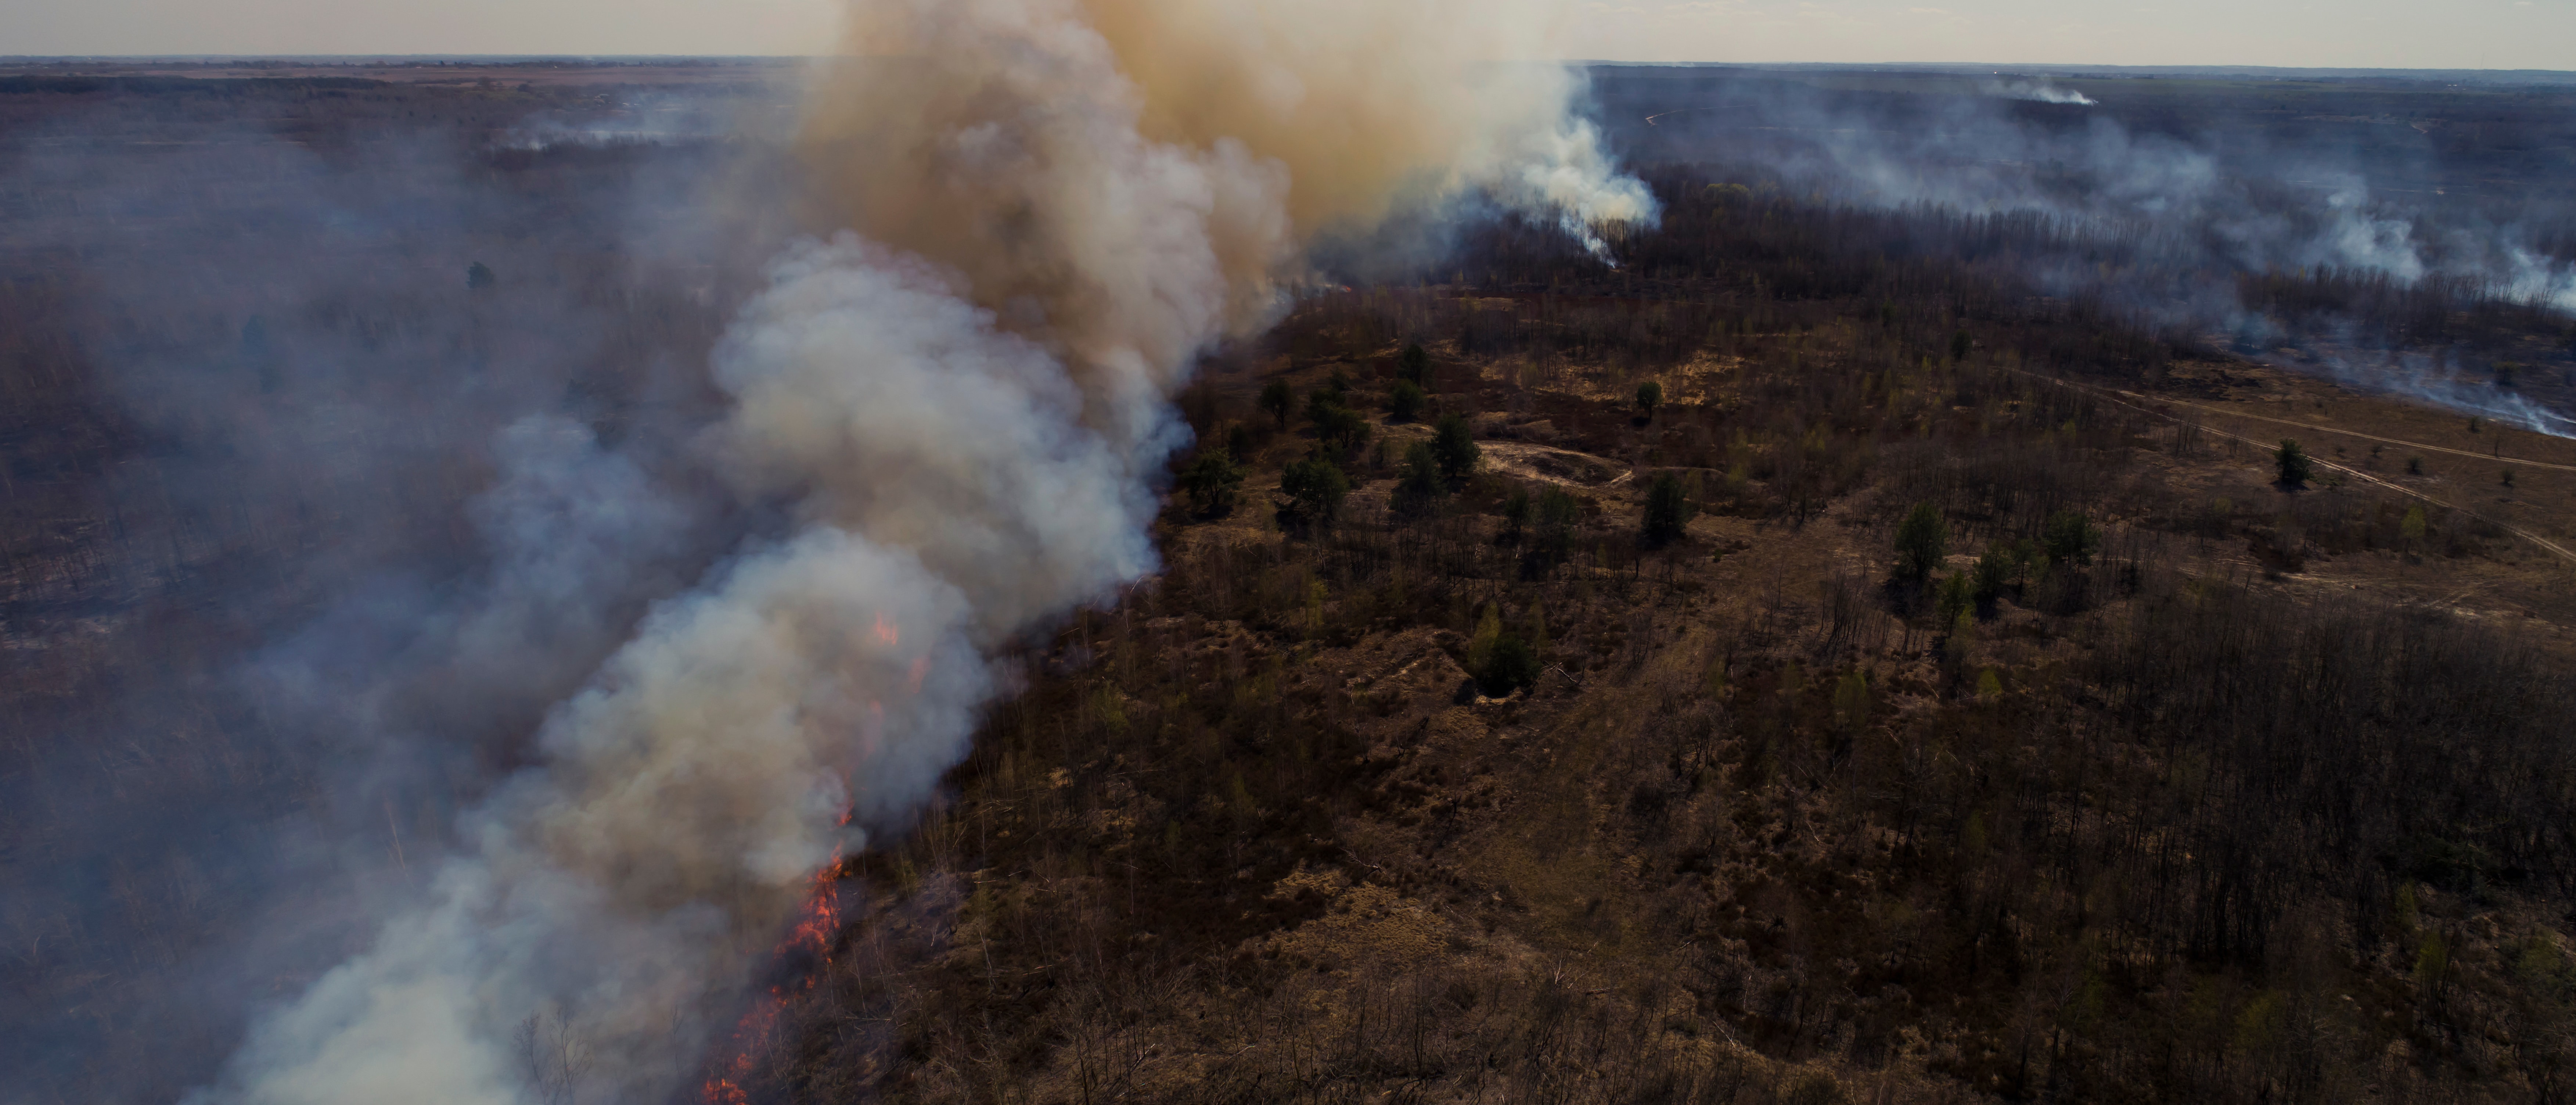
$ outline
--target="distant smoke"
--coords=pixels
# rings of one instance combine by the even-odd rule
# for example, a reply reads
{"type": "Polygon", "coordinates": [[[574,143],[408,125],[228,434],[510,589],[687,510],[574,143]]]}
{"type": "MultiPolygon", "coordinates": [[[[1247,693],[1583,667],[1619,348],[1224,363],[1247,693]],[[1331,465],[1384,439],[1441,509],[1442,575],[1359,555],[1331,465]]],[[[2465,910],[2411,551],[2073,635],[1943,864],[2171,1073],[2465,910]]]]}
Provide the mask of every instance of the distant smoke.
{"type": "Polygon", "coordinates": [[[2557,265],[2520,244],[2507,245],[2503,251],[2504,287],[2509,298],[2545,303],[2563,313],[2576,315],[2576,267],[2557,265]]]}
{"type": "Polygon", "coordinates": [[[2340,381],[2368,389],[2398,393],[2535,432],[2562,437],[2576,437],[2576,419],[2546,408],[2517,393],[2497,388],[2482,379],[2468,379],[2439,365],[2439,358],[2423,353],[2387,352],[2371,356],[2324,356],[2318,365],[2340,381]]]}
{"type": "Polygon", "coordinates": [[[670,145],[769,135],[790,121],[770,104],[723,103],[703,94],[667,93],[628,93],[632,99],[611,102],[605,98],[579,106],[554,108],[534,113],[492,137],[493,149],[539,153],[555,149],[670,145]]]}
{"type": "Polygon", "coordinates": [[[2017,79],[2009,81],[1989,81],[1984,86],[1986,94],[2003,98],[2064,105],[2095,106],[2097,101],[2078,91],[2059,88],[2044,80],[2034,81],[2017,79]]]}
{"type": "MultiPolygon", "coordinates": [[[[1989,252],[1987,263],[2008,263],[2046,295],[2097,299],[2164,326],[2226,338],[2250,355],[2265,356],[2291,334],[2239,300],[2238,274],[2381,276],[2401,287],[2439,280],[2457,296],[2485,295],[2576,313],[2576,263],[2542,249],[2531,222],[2557,219],[2564,242],[2564,202],[2541,188],[2520,201],[2443,195],[2426,182],[2444,177],[2439,146],[2398,140],[2421,136],[2392,119],[2297,126],[2149,106],[2130,113],[2031,110],[1998,98],[2071,103],[2074,93],[2039,82],[2000,79],[1983,84],[1984,96],[1847,94],[1786,81],[1752,80],[1715,85],[1687,115],[1676,111],[1654,134],[1657,142],[1684,144],[1674,157],[1702,156],[1739,165],[1746,175],[1873,209],[1921,207],[2026,220],[2057,246],[2010,256],[1989,252]],[[2353,141],[2349,127],[2383,127],[2367,141],[2353,141]]],[[[2570,425],[2525,397],[2506,393],[2440,357],[2381,350],[2385,337],[2310,317],[2291,321],[2312,336],[2348,344],[2345,351],[2304,347],[2300,364],[2362,384],[2564,435],[2570,425]]]]}
{"type": "MultiPolygon", "coordinates": [[[[579,694],[553,708],[537,741],[541,757],[462,819],[466,850],[445,862],[427,902],[386,922],[375,944],[257,1026],[208,1101],[520,1103],[540,1096],[511,1054],[512,1029],[532,1014],[563,1018],[590,1049],[583,1088],[600,1100],[665,1100],[820,866],[916,807],[963,753],[980,709],[1002,686],[991,651],[1152,569],[1150,479],[1186,435],[1164,404],[1200,349],[1270,322],[1310,235],[1373,224],[1413,199],[1475,191],[1589,237],[1604,224],[1654,216],[1644,188],[1612,170],[1592,129],[1571,112],[1578,83],[1561,68],[1510,61],[1543,52],[1543,4],[1334,0],[1310,5],[1166,0],[871,0],[851,12],[850,53],[818,80],[801,143],[831,235],[788,249],[715,353],[715,377],[736,405],[698,444],[742,501],[786,510],[789,532],[747,548],[689,593],[663,601],[579,694]]],[[[511,439],[525,456],[584,455],[558,428],[531,424],[511,439]]],[[[581,461],[586,480],[635,487],[611,465],[581,461]]],[[[543,480],[487,509],[550,495],[543,480]]]]}
{"type": "Polygon", "coordinates": [[[1974,214],[2036,213],[2130,251],[2151,251],[2176,261],[2190,254],[2249,271],[2327,266],[2384,273],[2407,282],[2435,275],[2477,278],[2516,298],[2556,295],[2576,286],[2566,264],[2530,248],[2515,226],[2490,224],[2465,205],[2392,200],[2388,180],[2429,175],[2419,153],[2382,151],[2314,138],[2302,145],[2274,145],[2223,117],[2189,116],[2193,131],[2131,125],[2102,112],[2038,118],[1995,105],[1993,97],[2073,104],[2070,91],[2018,79],[1987,83],[1988,97],[1915,96],[1860,100],[1785,82],[1747,82],[1672,125],[1716,127],[1733,142],[1716,157],[1740,157],[1803,187],[1872,207],[1928,205],[1974,214]],[[2433,210],[2446,205],[2465,218],[2437,218],[2433,210]]]}

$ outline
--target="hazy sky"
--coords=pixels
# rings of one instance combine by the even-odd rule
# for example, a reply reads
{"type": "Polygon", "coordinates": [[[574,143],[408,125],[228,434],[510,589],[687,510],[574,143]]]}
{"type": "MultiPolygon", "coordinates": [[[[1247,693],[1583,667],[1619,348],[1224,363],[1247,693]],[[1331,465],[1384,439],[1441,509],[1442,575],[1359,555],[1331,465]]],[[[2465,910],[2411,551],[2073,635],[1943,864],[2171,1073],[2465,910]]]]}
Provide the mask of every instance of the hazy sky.
{"type": "MultiPolygon", "coordinates": [[[[1848,0],[1568,0],[1563,57],[1641,60],[2179,64],[2455,68],[2576,68],[2576,0],[1848,0]]],[[[742,54],[819,52],[830,42],[835,0],[24,0],[0,0],[0,54],[580,53],[585,54],[742,54]]]]}

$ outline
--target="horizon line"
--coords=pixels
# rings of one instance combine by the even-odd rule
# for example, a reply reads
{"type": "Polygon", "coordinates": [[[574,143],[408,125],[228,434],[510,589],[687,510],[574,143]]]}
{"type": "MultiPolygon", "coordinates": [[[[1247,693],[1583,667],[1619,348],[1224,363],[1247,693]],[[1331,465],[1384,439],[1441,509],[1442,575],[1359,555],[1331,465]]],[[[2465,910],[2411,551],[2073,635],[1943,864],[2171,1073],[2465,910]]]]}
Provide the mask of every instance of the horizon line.
{"type": "MultiPolygon", "coordinates": [[[[1665,61],[1605,58],[1530,59],[1506,62],[1596,67],[1683,68],[1800,68],[1860,70],[1964,70],[1968,69],[2088,71],[2146,73],[2175,71],[2348,74],[2471,74],[2576,76],[2576,69],[2358,66],[2302,66],[2180,62],[2151,64],[2005,61],[1665,61]]],[[[529,62],[634,63],[784,63],[834,60],[839,54],[592,54],[559,52],[519,54],[494,53],[162,54],[0,54],[0,65],[138,63],[218,65],[259,62],[297,62],[309,64],[387,64],[529,62]]]]}

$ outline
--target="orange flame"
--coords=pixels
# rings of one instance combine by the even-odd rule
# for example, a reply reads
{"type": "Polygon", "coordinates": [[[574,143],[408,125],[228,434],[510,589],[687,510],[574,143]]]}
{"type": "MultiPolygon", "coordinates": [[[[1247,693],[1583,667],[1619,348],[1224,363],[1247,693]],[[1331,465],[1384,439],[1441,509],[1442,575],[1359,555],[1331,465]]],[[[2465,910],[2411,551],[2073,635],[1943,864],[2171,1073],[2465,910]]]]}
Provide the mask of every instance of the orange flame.
{"type": "Polygon", "coordinates": [[[883,614],[877,614],[874,620],[873,632],[878,641],[886,647],[895,647],[899,642],[899,630],[897,626],[886,619],[883,614]]]}
{"type": "MultiPolygon", "coordinates": [[[[747,1086],[756,1072],[761,1055],[769,1049],[789,1001],[813,989],[821,974],[812,970],[795,980],[774,985],[743,1014],[730,1037],[732,1058],[713,1069],[701,1086],[702,1105],[752,1105],[747,1086]]],[[[836,882],[841,862],[836,854],[834,861],[813,877],[810,892],[789,931],[772,953],[775,960],[800,952],[807,953],[826,967],[831,966],[831,941],[841,928],[841,910],[836,882]]],[[[839,823],[847,825],[851,817],[844,812],[839,823]]]]}

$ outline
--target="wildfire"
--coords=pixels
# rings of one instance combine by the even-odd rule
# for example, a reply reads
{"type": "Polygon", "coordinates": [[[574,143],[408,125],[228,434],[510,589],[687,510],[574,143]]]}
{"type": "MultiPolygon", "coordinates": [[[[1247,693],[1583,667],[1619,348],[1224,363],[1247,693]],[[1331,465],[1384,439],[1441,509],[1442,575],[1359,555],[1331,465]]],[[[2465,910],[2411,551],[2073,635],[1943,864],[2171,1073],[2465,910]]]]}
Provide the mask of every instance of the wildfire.
{"type": "MultiPolygon", "coordinates": [[[[832,941],[842,927],[839,875],[842,857],[836,851],[832,861],[812,878],[810,888],[792,926],[770,955],[774,965],[806,965],[753,999],[730,1035],[729,1059],[712,1066],[701,1088],[701,1105],[751,1105],[749,1088],[764,1056],[770,1051],[790,1001],[810,991],[831,963],[832,941]]],[[[877,642],[888,649],[899,645],[900,629],[881,613],[874,617],[872,633],[877,642]]],[[[909,693],[919,693],[932,667],[930,657],[917,657],[905,670],[909,693]]],[[[883,725],[883,703],[871,700],[868,709],[877,726],[883,725]]],[[[846,826],[851,817],[845,812],[839,821],[846,826]]]]}
{"type": "MultiPolygon", "coordinates": [[[[701,1088],[702,1105],[751,1105],[748,1088],[762,1056],[769,1050],[789,1001],[813,989],[822,971],[810,968],[776,984],[754,1000],[731,1034],[731,1059],[713,1068],[701,1088]]],[[[790,930],[772,952],[772,962],[791,962],[802,959],[820,968],[831,966],[831,942],[842,926],[838,879],[841,861],[837,858],[812,878],[809,892],[790,930]]]]}

